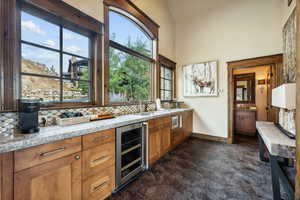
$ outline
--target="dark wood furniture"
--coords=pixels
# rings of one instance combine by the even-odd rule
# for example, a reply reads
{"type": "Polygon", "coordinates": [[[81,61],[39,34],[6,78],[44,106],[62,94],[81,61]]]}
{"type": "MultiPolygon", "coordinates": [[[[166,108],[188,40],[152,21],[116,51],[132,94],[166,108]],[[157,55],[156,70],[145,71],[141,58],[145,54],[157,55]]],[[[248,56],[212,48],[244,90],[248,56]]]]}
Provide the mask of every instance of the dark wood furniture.
{"type": "Polygon", "coordinates": [[[256,124],[257,114],[256,110],[245,109],[241,108],[241,109],[236,108],[234,111],[234,130],[236,134],[240,134],[244,135],[253,136],[256,134],[256,124]]]}

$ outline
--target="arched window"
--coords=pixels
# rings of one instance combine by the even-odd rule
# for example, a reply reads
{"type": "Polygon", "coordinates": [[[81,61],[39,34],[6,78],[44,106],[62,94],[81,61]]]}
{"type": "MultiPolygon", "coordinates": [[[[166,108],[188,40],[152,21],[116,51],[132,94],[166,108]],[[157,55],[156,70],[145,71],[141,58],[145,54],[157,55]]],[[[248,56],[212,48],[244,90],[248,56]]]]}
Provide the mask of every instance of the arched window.
{"type": "Polygon", "coordinates": [[[105,34],[106,46],[106,63],[105,63],[107,72],[105,74],[108,78],[106,84],[106,103],[123,103],[145,101],[153,100],[154,89],[153,85],[157,56],[156,50],[157,32],[150,31],[152,26],[149,26],[149,22],[154,23],[144,15],[145,20],[142,18],[137,18],[142,15],[135,15],[136,13],[144,14],[133,5],[133,4],[123,0],[121,4],[118,4],[119,0],[115,1],[105,1],[105,22],[107,28],[105,34]],[[134,8],[135,12],[127,11],[129,5],[134,8]],[[124,2],[127,2],[128,6],[124,8],[124,2]]]}

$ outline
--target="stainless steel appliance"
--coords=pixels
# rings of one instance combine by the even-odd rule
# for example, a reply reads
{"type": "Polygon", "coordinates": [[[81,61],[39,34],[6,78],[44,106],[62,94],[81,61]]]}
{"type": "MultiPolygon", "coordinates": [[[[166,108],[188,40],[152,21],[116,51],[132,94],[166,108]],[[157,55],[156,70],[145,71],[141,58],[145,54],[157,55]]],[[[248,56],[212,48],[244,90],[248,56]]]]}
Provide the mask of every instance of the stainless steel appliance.
{"type": "Polygon", "coordinates": [[[147,168],[147,123],[138,123],[118,128],[117,129],[116,134],[117,132],[116,149],[116,188],[115,193],[121,189],[128,183],[135,178],[143,171],[147,168]]]}

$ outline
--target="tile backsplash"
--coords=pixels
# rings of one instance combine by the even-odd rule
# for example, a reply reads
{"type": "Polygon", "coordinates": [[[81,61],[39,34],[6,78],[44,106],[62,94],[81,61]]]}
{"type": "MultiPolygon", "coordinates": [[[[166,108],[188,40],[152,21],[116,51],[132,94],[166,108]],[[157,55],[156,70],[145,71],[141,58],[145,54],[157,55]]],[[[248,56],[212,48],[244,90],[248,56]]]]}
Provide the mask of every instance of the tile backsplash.
{"type": "MultiPolygon", "coordinates": [[[[61,114],[64,112],[79,112],[83,114],[84,115],[92,115],[96,114],[101,115],[110,114],[112,113],[116,115],[122,115],[138,113],[140,110],[140,106],[138,105],[129,105],[128,106],[124,106],[102,107],[82,108],[74,109],[70,109],[48,110],[41,110],[39,113],[39,121],[41,122],[44,117],[47,121],[47,126],[51,126],[56,124],[56,118],[61,114]]],[[[16,128],[18,124],[18,113],[16,112],[11,112],[7,113],[0,113],[0,135],[6,133],[6,132],[10,132],[16,128]]],[[[148,106],[148,110],[153,112],[156,108],[155,104],[149,104],[148,106]]],[[[144,109],[144,105],[143,104],[142,109],[144,109]]]]}

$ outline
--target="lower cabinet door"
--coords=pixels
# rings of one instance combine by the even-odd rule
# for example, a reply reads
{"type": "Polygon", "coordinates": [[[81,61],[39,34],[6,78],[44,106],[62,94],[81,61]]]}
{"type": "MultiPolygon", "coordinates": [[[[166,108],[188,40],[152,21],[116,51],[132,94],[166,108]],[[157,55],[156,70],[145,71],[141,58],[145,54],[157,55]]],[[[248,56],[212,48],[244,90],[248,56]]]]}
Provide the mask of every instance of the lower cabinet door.
{"type": "Polygon", "coordinates": [[[96,174],[83,182],[83,200],[101,200],[106,198],[112,194],[110,193],[114,190],[115,186],[115,167],[111,166],[100,173],[96,174]]]}
{"type": "Polygon", "coordinates": [[[160,157],[161,141],[161,137],[160,130],[156,128],[149,128],[149,142],[148,140],[149,147],[148,145],[149,151],[149,156],[148,161],[150,165],[156,162],[160,157]]]}
{"type": "Polygon", "coordinates": [[[14,199],[17,200],[81,200],[81,153],[77,153],[72,155],[68,156],[52,161],[15,173],[14,180],[15,185],[14,192],[14,199]]]}
{"type": "Polygon", "coordinates": [[[187,111],[189,112],[185,112],[183,115],[183,123],[184,137],[187,138],[191,136],[192,135],[193,127],[193,112],[191,111],[187,111]]]}
{"type": "Polygon", "coordinates": [[[161,134],[161,149],[160,156],[162,156],[166,154],[171,148],[171,129],[170,125],[166,125],[165,127],[160,130],[161,134]]]}

